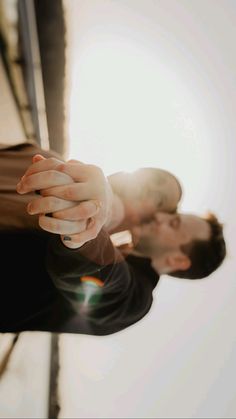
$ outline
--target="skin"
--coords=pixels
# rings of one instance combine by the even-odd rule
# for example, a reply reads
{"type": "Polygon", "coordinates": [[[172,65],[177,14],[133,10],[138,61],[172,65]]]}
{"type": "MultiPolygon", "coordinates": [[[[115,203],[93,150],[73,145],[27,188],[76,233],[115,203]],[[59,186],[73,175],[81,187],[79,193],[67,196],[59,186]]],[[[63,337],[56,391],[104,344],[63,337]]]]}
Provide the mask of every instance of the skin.
{"type": "MultiPolygon", "coordinates": [[[[152,169],[155,173],[155,182],[150,177],[149,169],[140,169],[132,174],[120,173],[108,176],[109,184],[99,167],[91,165],[86,165],[76,160],[71,160],[65,164],[54,158],[45,159],[42,155],[35,155],[32,164],[27,170],[17,186],[17,192],[21,194],[39,190],[42,196],[29,203],[27,208],[29,215],[38,214],[40,227],[47,231],[69,237],[74,244],[84,243],[94,238],[103,226],[111,233],[128,229],[152,217],[155,213],[158,206],[166,206],[165,210],[173,210],[176,206],[181,195],[180,186],[173,175],[160,169],[152,169]],[[113,193],[109,183],[113,186],[114,182],[120,184],[126,195],[123,199],[113,193]],[[47,217],[48,212],[54,217],[47,217]]],[[[66,243],[67,247],[73,247],[72,243],[66,243]]]]}
{"type": "Polygon", "coordinates": [[[149,257],[152,259],[152,264],[159,273],[166,273],[180,269],[184,270],[189,268],[190,265],[190,261],[186,254],[182,253],[181,246],[188,244],[195,240],[208,240],[210,237],[210,227],[207,221],[202,218],[192,214],[171,214],[160,212],[155,215],[154,220],[149,223],[134,227],[131,231],[134,245],[134,251],[137,255],[149,257]]]}
{"type": "MultiPolygon", "coordinates": [[[[112,202],[114,205],[114,197],[109,184],[100,168],[73,160],[63,163],[53,158],[45,159],[41,156],[37,155],[17,186],[17,192],[23,194],[34,191],[40,190],[41,196],[28,204],[28,214],[39,214],[39,225],[45,230],[56,234],[60,234],[63,242],[68,248],[75,248],[96,237],[102,227],[111,223],[112,213],[112,202]],[[67,242],[64,235],[70,235],[71,241],[67,242]],[[46,216],[50,212],[54,217],[46,216]]],[[[152,220],[148,222],[134,225],[131,230],[134,246],[131,252],[142,257],[150,257],[152,261],[152,266],[157,270],[159,274],[166,273],[179,269],[186,270],[190,265],[190,260],[181,250],[180,246],[197,239],[206,240],[210,238],[210,229],[208,223],[203,219],[197,216],[188,214],[170,214],[163,211],[152,215],[152,220]]]]}
{"type": "Polygon", "coordinates": [[[114,226],[109,230],[111,233],[128,229],[140,223],[149,221],[157,211],[171,212],[175,212],[182,195],[182,189],[176,177],[164,170],[156,168],[141,168],[132,173],[120,172],[111,175],[107,178],[113,189],[122,200],[124,206],[125,218],[121,223],[114,226]]]}
{"type": "Polygon", "coordinates": [[[111,188],[101,169],[93,165],[87,165],[74,160],[64,163],[54,158],[44,159],[41,155],[37,155],[33,158],[33,162],[27,170],[17,185],[17,192],[20,194],[26,194],[30,192],[40,190],[41,196],[32,201],[28,205],[27,210],[29,214],[38,214],[41,228],[52,233],[60,234],[64,244],[68,247],[72,248],[79,247],[86,242],[95,238],[103,226],[109,219],[111,211],[112,193],[111,188]],[[71,240],[65,240],[65,236],[69,236],[71,240]],[[47,215],[48,213],[52,214],[52,217],[47,215]]]}

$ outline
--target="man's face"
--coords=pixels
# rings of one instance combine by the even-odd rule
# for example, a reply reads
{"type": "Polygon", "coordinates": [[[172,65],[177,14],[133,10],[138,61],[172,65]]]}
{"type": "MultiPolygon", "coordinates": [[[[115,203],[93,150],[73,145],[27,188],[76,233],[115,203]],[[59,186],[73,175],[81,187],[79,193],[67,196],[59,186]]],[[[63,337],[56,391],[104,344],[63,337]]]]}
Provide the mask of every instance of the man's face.
{"type": "Polygon", "coordinates": [[[129,183],[127,181],[126,190],[127,197],[126,195],[124,202],[126,215],[133,224],[139,224],[152,220],[157,210],[161,211],[161,209],[164,205],[166,211],[171,212],[173,208],[172,202],[178,202],[179,194],[179,189],[174,178],[168,178],[165,182],[165,186],[168,190],[168,194],[163,194],[163,192],[158,189],[158,185],[154,180],[149,177],[141,177],[138,183],[135,177],[130,176],[129,183]]]}
{"type": "Polygon", "coordinates": [[[120,172],[112,174],[108,178],[111,185],[114,191],[121,199],[124,206],[125,218],[128,228],[135,225],[146,222],[153,218],[156,211],[164,211],[171,213],[176,211],[176,207],[181,197],[182,191],[178,180],[170,173],[164,170],[156,168],[141,168],[132,173],[120,172]]]}
{"type": "Polygon", "coordinates": [[[155,216],[152,221],[133,228],[131,231],[135,250],[139,251],[143,255],[151,258],[164,255],[172,251],[180,251],[180,246],[186,244],[190,243],[194,240],[208,240],[210,237],[210,227],[207,221],[197,216],[190,214],[172,214],[160,212],[155,214],[155,216]]]}

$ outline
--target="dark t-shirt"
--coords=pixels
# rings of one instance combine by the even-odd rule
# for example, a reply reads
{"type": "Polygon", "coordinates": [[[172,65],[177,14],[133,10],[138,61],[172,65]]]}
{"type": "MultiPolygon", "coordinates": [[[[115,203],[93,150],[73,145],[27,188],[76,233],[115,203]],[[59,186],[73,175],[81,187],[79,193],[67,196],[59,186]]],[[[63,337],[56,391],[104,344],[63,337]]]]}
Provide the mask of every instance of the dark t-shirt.
{"type": "Polygon", "coordinates": [[[124,259],[120,251],[113,246],[108,233],[102,230],[96,239],[89,242],[79,249],[68,249],[62,243],[59,236],[39,231],[24,233],[1,232],[1,261],[2,269],[1,279],[0,332],[43,331],[62,333],[75,333],[97,335],[106,335],[117,332],[135,323],[148,313],[152,304],[152,293],[158,281],[159,277],[151,267],[149,259],[129,256],[124,259]]]}

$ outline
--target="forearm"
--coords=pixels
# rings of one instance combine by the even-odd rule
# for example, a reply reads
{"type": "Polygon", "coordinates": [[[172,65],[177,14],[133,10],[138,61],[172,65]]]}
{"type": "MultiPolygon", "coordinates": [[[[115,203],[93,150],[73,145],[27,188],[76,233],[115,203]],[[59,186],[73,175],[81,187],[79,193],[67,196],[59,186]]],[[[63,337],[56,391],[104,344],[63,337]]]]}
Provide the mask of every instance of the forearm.
{"type": "Polygon", "coordinates": [[[114,270],[119,264],[126,264],[120,252],[112,245],[109,235],[106,231],[101,230],[96,239],[90,241],[78,249],[69,249],[64,246],[58,235],[52,235],[49,242],[46,263],[47,270],[56,287],[61,290],[68,290],[68,286],[71,292],[77,293],[78,284],[79,285],[81,281],[81,277],[89,275],[100,278],[102,270],[106,267],[106,275],[102,276],[101,280],[105,283],[108,279],[112,279],[115,283],[117,279],[114,270]]]}
{"type": "Polygon", "coordinates": [[[95,239],[101,229],[110,219],[112,212],[112,189],[107,179],[99,167],[92,165],[83,164],[79,162],[73,161],[55,166],[55,161],[50,159],[41,159],[31,165],[17,186],[17,193],[23,194],[39,190],[41,196],[29,203],[27,208],[29,215],[39,215],[39,224],[41,228],[51,233],[60,234],[65,246],[71,249],[76,249],[88,241],[95,239]]]}

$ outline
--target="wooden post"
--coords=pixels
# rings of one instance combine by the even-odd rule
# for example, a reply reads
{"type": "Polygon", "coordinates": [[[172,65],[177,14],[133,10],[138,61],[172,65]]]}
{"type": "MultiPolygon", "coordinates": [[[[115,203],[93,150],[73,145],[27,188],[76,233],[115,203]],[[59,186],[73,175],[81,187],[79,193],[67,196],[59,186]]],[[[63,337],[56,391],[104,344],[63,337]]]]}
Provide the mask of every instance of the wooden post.
{"type": "Polygon", "coordinates": [[[60,409],[58,397],[58,384],[59,362],[59,339],[58,334],[54,333],[52,333],[51,340],[51,351],[50,372],[49,395],[48,418],[49,419],[57,419],[60,409]]]}

